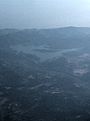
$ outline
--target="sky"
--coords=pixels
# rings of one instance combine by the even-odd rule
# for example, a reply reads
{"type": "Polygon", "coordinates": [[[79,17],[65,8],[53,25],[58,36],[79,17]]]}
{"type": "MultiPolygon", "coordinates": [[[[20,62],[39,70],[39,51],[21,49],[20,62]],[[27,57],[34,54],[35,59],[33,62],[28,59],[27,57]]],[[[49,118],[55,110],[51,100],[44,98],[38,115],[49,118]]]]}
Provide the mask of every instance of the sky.
{"type": "Polygon", "coordinates": [[[90,0],[0,0],[0,28],[16,28],[20,29],[27,28],[55,28],[59,27],[74,26],[86,27],[90,27],[90,0]]]}

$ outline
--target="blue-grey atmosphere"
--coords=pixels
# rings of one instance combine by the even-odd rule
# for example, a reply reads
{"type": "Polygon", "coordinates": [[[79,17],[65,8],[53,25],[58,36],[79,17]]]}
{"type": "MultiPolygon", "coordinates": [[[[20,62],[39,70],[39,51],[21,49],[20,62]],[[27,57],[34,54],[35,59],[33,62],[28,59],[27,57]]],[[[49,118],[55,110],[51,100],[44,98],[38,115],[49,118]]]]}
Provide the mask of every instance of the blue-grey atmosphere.
{"type": "Polygon", "coordinates": [[[81,26],[79,27],[86,26],[90,26],[90,1],[88,0],[0,0],[0,28],[17,28],[21,29],[26,28],[49,28],[71,26],[81,26]]]}
{"type": "Polygon", "coordinates": [[[90,121],[90,0],[0,0],[0,121],[90,121]]]}

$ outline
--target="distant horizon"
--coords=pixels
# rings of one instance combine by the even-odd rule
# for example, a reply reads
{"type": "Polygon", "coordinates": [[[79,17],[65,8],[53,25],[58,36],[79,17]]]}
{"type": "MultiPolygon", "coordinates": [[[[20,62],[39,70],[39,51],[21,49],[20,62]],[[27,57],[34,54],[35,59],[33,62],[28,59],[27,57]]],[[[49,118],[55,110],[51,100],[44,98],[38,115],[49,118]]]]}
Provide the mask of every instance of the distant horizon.
{"type": "Polygon", "coordinates": [[[34,29],[38,30],[47,29],[53,29],[66,28],[90,28],[90,25],[89,27],[87,26],[62,26],[64,27],[61,26],[59,27],[49,27],[37,28],[26,28],[28,27],[24,28],[8,28],[10,27],[6,28],[8,27],[4,28],[0,28],[0,30],[26,30],[33,29],[34,31],[34,29]]]}

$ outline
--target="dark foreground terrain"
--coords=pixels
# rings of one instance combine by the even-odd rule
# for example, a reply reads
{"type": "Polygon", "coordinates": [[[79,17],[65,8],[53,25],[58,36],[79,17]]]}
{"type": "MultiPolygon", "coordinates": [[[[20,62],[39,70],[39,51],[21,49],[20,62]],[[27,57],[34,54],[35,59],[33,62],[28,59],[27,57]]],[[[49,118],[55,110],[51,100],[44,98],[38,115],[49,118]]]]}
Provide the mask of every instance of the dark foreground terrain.
{"type": "Polygon", "coordinates": [[[90,28],[86,28],[66,27],[68,28],[48,29],[44,29],[40,30],[34,29],[28,30],[24,30],[8,29],[0,30],[0,121],[90,121],[90,28]]]}

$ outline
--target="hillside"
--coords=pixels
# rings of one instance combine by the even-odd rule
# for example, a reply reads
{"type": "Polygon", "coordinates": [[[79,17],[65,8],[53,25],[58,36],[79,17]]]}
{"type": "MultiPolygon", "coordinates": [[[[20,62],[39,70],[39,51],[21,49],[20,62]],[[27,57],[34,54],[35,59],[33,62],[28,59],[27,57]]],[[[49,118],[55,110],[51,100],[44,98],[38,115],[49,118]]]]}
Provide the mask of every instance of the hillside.
{"type": "Polygon", "coordinates": [[[79,27],[65,27],[67,28],[45,29],[28,29],[22,30],[10,29],[6,29],[0,30],[0,111],[0,121],[57,121],[89,121],[90,119],[90,61],[90,51],[89,47],[90,41],[90,28],[84,27],[83,28],[79,27]]]}

